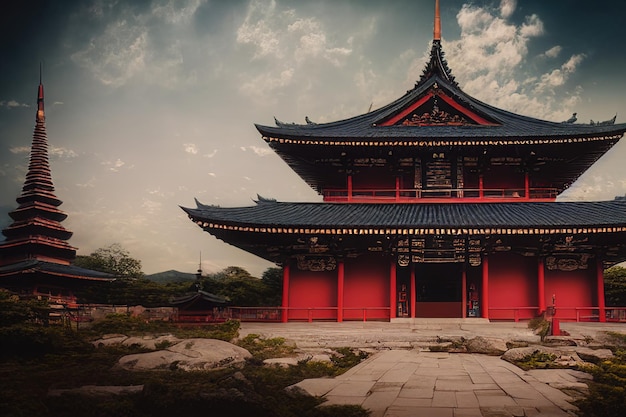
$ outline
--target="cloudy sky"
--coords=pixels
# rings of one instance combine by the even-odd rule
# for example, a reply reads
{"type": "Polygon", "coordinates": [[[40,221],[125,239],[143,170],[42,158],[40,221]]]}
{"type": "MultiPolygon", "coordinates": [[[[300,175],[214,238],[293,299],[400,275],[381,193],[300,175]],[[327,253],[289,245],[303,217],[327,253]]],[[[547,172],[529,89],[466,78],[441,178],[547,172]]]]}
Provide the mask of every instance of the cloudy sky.
{"type": "MultiPolygon", "coordinates": [[[[178,205],[193,207],[195,197],[204,203],[225,206],[248,206],[258,194],[284,201],[320,201],[319,197],[264,144],[253,123],[273,124],[273,119],[303,123],[305,116],[320,123],[354,116],[384,105],[404,94],[420,76],[432,37],[434,0],[315,0],[147,0],[23,1],[9,9],[5,5],[0,20],[0,226],[6,226],[23,182],[34,123],[39,64],[43,61],[48,140],[56,192],[69,216],[63,225],[75,233],[70,241],[83,254],[118,241],[143,263],[146,274],[171,269],[194,272],[201,252],[205,272],[216,272],[230,265],[242,266],[258,276],[271,264],[214,239],[188,220],[178,205]]],[[[509,111],[560,122],[577,111],[579,122],[609,119],[617,114],[618,122],[626,122],[626,52],[623,30],[626,3],[620,0],[591,3],[586,0],[441,0],[443,44],[451,70],[466,93],[509,111]]],[[[607,199],[626,194],[626,144],[619,143],[561,197],[580,200],[607,199]]]]}

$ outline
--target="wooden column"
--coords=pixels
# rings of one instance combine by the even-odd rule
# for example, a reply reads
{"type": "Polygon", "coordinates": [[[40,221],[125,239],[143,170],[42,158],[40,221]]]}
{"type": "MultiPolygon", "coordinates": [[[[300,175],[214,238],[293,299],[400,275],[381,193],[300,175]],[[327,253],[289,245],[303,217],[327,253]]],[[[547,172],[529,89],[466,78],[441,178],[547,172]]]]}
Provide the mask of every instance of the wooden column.
{"type": "Polygon", "coordinates": [[[462,284],[461,282],[462,288],[462,318],[466,318],[467,316],[468,305],[467,284],[467,277],[466,264],[464,263],[462,267],[462,284]]]}
{"type": "Polygon", "coordinates": [[[344,274],[345,264],[343,260],[339,260],[337,271],[338,276],[337,285],[337,322],[343,322],[344,293],[344,274]]]}
{"type": "Polygon", "coordinates": [[[395,178],[395,199],[397,202],[400,198],[400,178],[401,177],[397,176],[395,178]]]}
{"type": "Polygon", "coordinates": [[[538,278],[537,285],[538,291],[537,295],[538,299],[538,313],[539,315],[543,314],[546,310],[545,291],[545,274],[544,259],[541,257],[539,257],[538,262],[538,278]]]}
{"type": "Polygon", "coordinates": [[[525,199],[530,199],[530,186],[529,173],[527,172],[525,172],[525,179],[524,188],[525,186],[524,195],[525,199]]]}
{"type": "Polygon", "coordinates": [[[481,200],[484,196],[484,178],[482,173],[480,173],[479,176],[479,198],[481,198],[481,200]]]}
{"type": "Polygon", "coordinates": [[[394,258],[392,258],[390,268],[390,319],[396,318],[397,306],[396,291],[397,293],[396,272],[396,264],[394,258]]]}
{"type": "Polygon", "coordinates": [[[347,193],[348,193],[347,197],[348,201],[352,201],[353,187],[352,180],[352,176],[350,173],[347,177],[347,193]]]}
{"type": "Polygon", "coordinates": [[[282,307],[281,322],[286,323],[288,320],[289,296],[290,271],[290,265],[288,259],[283,266],[283,280],[282,303],[282,307]]]}
{"type": "Polygon", "coordinates": [[[599,322],[606,322],[606,314],[605,297],[604,278],[604,274],[603,263],[599,256],[596,256],[597,285],[597,290],[599,317],[599,322]]]}
{"type": "Polygon", "coordinates": [[[409,300],[411,308],[410,311],[410,317],[415,319],[416,313],[416,279],[415,264],[411,262],[410,285],[410,300],[409,300]]]}
{"type": "Polygon", "coordinates": [[[489,312],[488,314],[489,306],[489,269],[488,256],[484,255],[482,263],[482,282],[481,317],[489,319],[489,312]]]}

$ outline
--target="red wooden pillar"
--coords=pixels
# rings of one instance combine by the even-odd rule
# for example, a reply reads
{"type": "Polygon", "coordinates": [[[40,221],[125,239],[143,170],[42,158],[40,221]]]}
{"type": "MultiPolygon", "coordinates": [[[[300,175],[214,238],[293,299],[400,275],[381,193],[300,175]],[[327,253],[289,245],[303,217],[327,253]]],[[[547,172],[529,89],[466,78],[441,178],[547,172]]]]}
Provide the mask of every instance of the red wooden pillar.
{"type": "Polygon", "coordinates": [[[603,263],[599,256],[596,257],[597,283],[598,306],[599,314],[599,322],[606,322],[606,314],[605,297],[604,278],[604,274],[603,263]]]}
{"type": "Polygon", "coordinates": [[[482,173],[480,173],[479,176],[479,198],[481,198],[481,200],[484,196],[484,178],[482,173]]]}
{"type": "Polygon", "coordinates": [[[400,177],[398,176],[396,176],[395,181],[395,199],[397,202],[400,198],[400,177]]]}
{"type": "Polygon", "coordinates": [[[538,313],[539,315],[543,314],[546,310],[545,291],[545,274],[544,259],[541,257],[539,257],[538,262],[538,278],[537,285],[538,291],[537,295],[538,299],[538,313]]]}
{"type": "Polygon", "coordinates": [[[410,300],[409,300],[411,308],[410,313],[410,317],[413,318],[416,316],[416,279],[415,264],[411,263],[410,286],[410,300]]]}
{"type": "Polygon", "coordinates": [[[467,307],[468,303],[467,288],[467,278],[466,265],[464,262],[462,269],[462,281],[461,286],[462,284],[462,318],[466,318],[467,316],[467,307]]]}
{"type": "Polygon", "coordinates": [[[396,318],[397,306],[396,294],[397,290],[396,275],[396,266],[395,259],[392,258],[390,268],[390,319],[396,318]]]}
{"type": "Polygon", "coordinates": [[[337,322],[343,322],[344,293],[344,275],[345,265],[343,260],[340,260],[338,264],[338,269],[337,306],[337,322]]]}
{"type": "Polygon", "coordinates": [[[347,193],[348,193],[347,197],[348,201],[352,201],[353,188],[352,179],[352,175],[348,175],[347,180],[347,193]]]}
{"type": "Polygon", "coordinates": [[[481,317],[489,319],[489,312],[488,314],[489,306],[489,266],[488,257],[486,254],[483,258],[482,267],[482,286],[481,317]]]}
{"type": "Polygon", "coordinates": [[[530,199],[530,186],[529,173],[527,172],[525,172],[525,181],[524,186],[525,190],[524,191],[524,195],[526,199],[530,199]]]}
{"type": "Polygon", "coordinates": [[[283,280],[282,303],[282,307],[281,322],[286,323],[288,320],[289,296],[290,269],[289,259],[287,260],[283,267],[283,280]]]}

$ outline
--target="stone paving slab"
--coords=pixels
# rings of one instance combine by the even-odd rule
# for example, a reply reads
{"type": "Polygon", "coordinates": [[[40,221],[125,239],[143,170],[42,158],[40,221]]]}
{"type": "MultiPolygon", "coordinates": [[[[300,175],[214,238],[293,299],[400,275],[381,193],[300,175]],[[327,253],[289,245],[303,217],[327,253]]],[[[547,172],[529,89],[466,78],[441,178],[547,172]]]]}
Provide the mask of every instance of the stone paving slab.
{"type": "Polygon", "coordinates": [[[524,371],[498,357],[475,354],[454,354],[438,352],[422,352],[415,350],[388,350],[378,352],[343,375],[334,379],[309,379],[295,385],[314,395],[320,395],[327,400],[326,404],[356,404],[370,410],[372,417],[436,416],[449,417],[497,417],[528,416],[559,417],[574,416],[576,408],[571,403],[572,397],[543,381],[557,384],[561,381],[572,383],[586,379],[583,375],[565,370],[545,370],[541,373],[524,371]]]}

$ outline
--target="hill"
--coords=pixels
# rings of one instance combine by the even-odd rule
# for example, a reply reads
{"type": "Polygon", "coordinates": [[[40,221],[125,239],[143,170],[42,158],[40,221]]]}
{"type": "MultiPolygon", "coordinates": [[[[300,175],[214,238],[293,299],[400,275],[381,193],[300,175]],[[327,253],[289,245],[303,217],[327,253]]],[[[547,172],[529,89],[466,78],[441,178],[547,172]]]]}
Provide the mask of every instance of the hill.
{"type": "Polygon", "coordinates": [[[174,270],[169,270],[167,271],[146,275],[145,278],[158,283],[182,282],[189,281],[195,281],[196,275],[192,273],[187,273],[174,270]]]}

